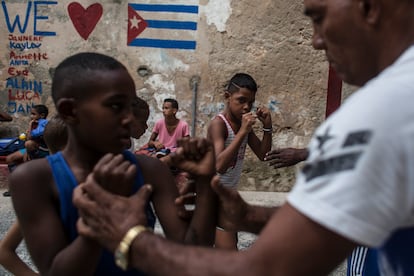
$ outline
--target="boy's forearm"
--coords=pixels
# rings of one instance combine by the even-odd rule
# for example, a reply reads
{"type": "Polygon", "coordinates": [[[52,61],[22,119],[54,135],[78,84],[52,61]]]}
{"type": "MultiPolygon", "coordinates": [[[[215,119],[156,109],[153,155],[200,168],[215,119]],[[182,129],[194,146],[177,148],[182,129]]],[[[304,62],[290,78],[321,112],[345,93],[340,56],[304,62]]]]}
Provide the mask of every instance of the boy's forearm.
{"type": "Polygon", "coordinates": [[[271,150],[272,142],[272,131],[263,131],[263,135],[261,143],[261,156],[260,160],[262,160],[263,161],[266,155],[266,153],[270,151],[271,150]]]}
{"type": "Polygon", "coordinates": [[[39,275],[29,267],[26,263],[22,261],[15,251],[11,252],[0,252],[0,264],[6,269],[14,275],[21,275],[32,276],[39,275]]]}
{"type": "Polygon", "coordinates": [[[183,276],[190,275],[237,275],[244,269],[243,265],[246,264],[240,256],[234,257],[239,254],[237,251],[217,250],[217,249],[202,247],[194,247],[178,244],[165,239],[155,234],[146,231],[138,236],[133,242],[130,251],[130,266],[140,270],[149,275],[168,275],[172,272],[183,276]]]}
{"type": "Polygon", "coordinates": [[[0,242],[0,264],[4,266],[8,270],[15,275],[29,275],[27,276],[37,275],[26,263],[22,261],[18,255],[17,256],[16,250],[23,238],[20,229],[18,222],[15,222],[9,229],[6,234],[0,242]]]}
{"type": "Polygon", "coordinates": [[[217,196],[211,188],[210,184],[212,176],[199,176],[195,178],[196,192],[196,198],[195,205],[196,207],[186,235],[185,242],[186,243],[209,246],[213,246],[215,237],[214,235],[217,222],[218,201],[217,196]]]}
{"type": "Polygon", "coordinates": [[[270,219],[273,214],[277,211],[279,207],[272,207],[258,206],[250,205],[249,204],[247,213],[245,219],[240,226],[242,232],[243,231],[251,233],[259,234],[263,228],[270,219]]]}
{"type": "Polygon", "coordinates": [[[96,242],[88,238],[82,236],[78,236],[74,241],[56,255],[47,274],[50,275],[93,275],[95,271],[101,255],[102,253],[102,247],[96,242]]]}

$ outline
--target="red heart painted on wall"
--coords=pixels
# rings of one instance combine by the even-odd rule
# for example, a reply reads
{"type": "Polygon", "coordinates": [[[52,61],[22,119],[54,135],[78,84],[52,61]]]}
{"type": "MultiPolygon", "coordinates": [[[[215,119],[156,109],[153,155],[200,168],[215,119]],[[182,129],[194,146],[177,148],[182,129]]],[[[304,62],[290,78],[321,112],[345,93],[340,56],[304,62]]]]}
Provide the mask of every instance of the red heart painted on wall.
{"type": "Polygon", "coordinates": [[[68,5],[68,12],[73,24],[75,28],[79,34],[83,39],[87,40],[90,34],[94,29],[96,25],[100,19],[102,15],[103,11],[102,5],[98,3],[93,4],[88,7],[85,10],[79,2],[73,2],[68,5]]]}

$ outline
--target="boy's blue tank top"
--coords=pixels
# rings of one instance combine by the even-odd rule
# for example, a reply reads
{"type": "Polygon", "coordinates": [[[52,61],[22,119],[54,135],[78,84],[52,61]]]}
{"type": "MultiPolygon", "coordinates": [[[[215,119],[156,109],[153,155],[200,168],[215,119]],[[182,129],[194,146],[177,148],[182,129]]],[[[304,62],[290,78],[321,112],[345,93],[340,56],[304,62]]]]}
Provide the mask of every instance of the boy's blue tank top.
{"type": "MultiPolygon", "coordinates": [[[[52,169],[52,173],[59,193],[60,209],[60,215],[65,231],[71,242],[78,236],[76,225],[78,218],[78,212],[72,202],[72,197],[73,191],[78,184],[74,175],[64,158],[61,152],[46,157],[52,169]]],[[[115,263],[113,254],[106,250],[104,250],[94,275],[145,275],[141,272],[134,270],[124,271],[117,267],[115,263]]],[[[133,189],[133,193],[137,192],[144,183],[143,176],[136,159],[132,153],[125,150],[123,154],[125,159],[136,165],[137,169],[137,173],[133,189]]],[[[148,222],[148,226],[154,228],[155,222],[155,216],[149,203],[146,210],[148,222]]]]}

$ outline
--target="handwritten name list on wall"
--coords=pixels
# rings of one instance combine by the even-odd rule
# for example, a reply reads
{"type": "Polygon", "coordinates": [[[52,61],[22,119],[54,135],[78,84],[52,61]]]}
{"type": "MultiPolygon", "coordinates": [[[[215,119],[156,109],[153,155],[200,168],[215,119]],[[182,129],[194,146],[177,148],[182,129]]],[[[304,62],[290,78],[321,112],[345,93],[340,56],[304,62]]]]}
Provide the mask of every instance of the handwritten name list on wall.
{"type": "Polygon", "coordinates": [[[18,14],[11,14],[10,3],[6,3],[6,1],[2,1],[2,10],[4,15],[4,19],[9,33],[8,38],[9,59],[7,71],[6,90],[8,97],[7,109],[10,114],[17,113],[24,115],[30,114],[31,107],[42,102],[43,88],[43,81],[36,79],[30,68],[33,63],[37,64],[49,59],[47,52],[42,51],[43,39],[48,36],[56,36],[56,32],[45,31],[38,29],[40,21],[48,20],[48,16],[44,15],[41,11],[47,6],[56,5],[57,1],[28,1],[24,6],[20,6],[18,14]],[[34,28],[27,28],[31,23],[34,28]]]}

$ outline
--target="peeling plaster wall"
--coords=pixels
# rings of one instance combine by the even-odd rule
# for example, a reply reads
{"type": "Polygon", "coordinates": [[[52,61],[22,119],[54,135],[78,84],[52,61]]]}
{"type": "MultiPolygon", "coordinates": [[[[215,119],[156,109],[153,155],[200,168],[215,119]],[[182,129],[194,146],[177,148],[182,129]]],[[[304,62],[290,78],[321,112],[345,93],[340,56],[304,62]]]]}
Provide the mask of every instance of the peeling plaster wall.
{"type": "MultiPolygon", "coordinates": [[[[40,5],[33,1],[2,1],[0,9],[0,34],[3,39],[0,48],[0,107],[14,116],[13,123],[2,123],[2,127],[16,132],[25,130],[29,119],[28,112],[32,104],[43,103],[50,107],[52,115],[55,111],[50,95],[51,73],[59,62],[69,55],[83,51],[98,51],[115,57],[127,66],[135,81],[138,95],[147,100],[150,106],[149,131],[134,144],[141,145],[147,141],[155,121],[162,117],[161,108],[163,98],[174,97],[179,101],[180,107],[179,117],[191,124],[195,117],[196,135],[204,137],[210,120],[224,108],[223,96],[223,84],[236,72],[250,73],[260,85],[255,104],[267,106],[272,112],[274,132],[273,137],[273,147],[305,147],[314,129],[324,120],[328,67],[323,54],[312,49],[311,42],[312,31],[310,21],[303,16],[302,1],[264,0],[260,1],[202,0],[173,1],[174,5],[181,4],[198,6],[198,12],[195,16],[197,24],[196,30],[184,34],[178,30],[153,31],[154,36],[169,36],[175,39],[183,37],[196,41],[196,50],[139,47],[127,45],[128,33],[128,3],[148,4],[172,2],[158,0],[154,1],[137,0],[125,1],[95,1],[81,0],[77,2],[85,9],[96,3],[102,7],[102,15],[86,39],[74,28],[74,21],[69,17],[68,7],[74,1],[42,1],[40,5]],[[17,88],[7,81],[12,79],[41,82],[41,91],[17,88]],[[197,114],[192,114],[193,96],[191,82],[193,76],[199,76],[197,100],[197,114]],[[40,59],[14,59],[12,55],[43,54],[40,59]],[[22,51],[15,45],[23,45],[34,43],[39,47],[22,51]],[[27,60],[27,65],[11,65],[12,60],[27,60]],[[12,29],[7,23],[13,24],[19,14],[22,26],[15,25],[12,29]],[[145,69],[148,75],[140,76],[137,69],[145,69]],[[30,97],[16,99],[18,92],[30,97]],[[26,73],[16,77],[17,71],[26,73]],[[26,14],[28,23],[24,28],[26,14]],[[32,38],[18,40],[24,36],[32,38]]],[[[244,190],[288,191],[291,187],[294,179],[295,168],[276,170],[261,162],[248,150],[241,186],[244,190]]],[[[186,16],[176,15],[176,20],[186,20],[186,16]]],[[[97,14],[83,14],[95,18],[97,14]]],[[[346,90],[352,92],[352,87],[346,90]]]]}

